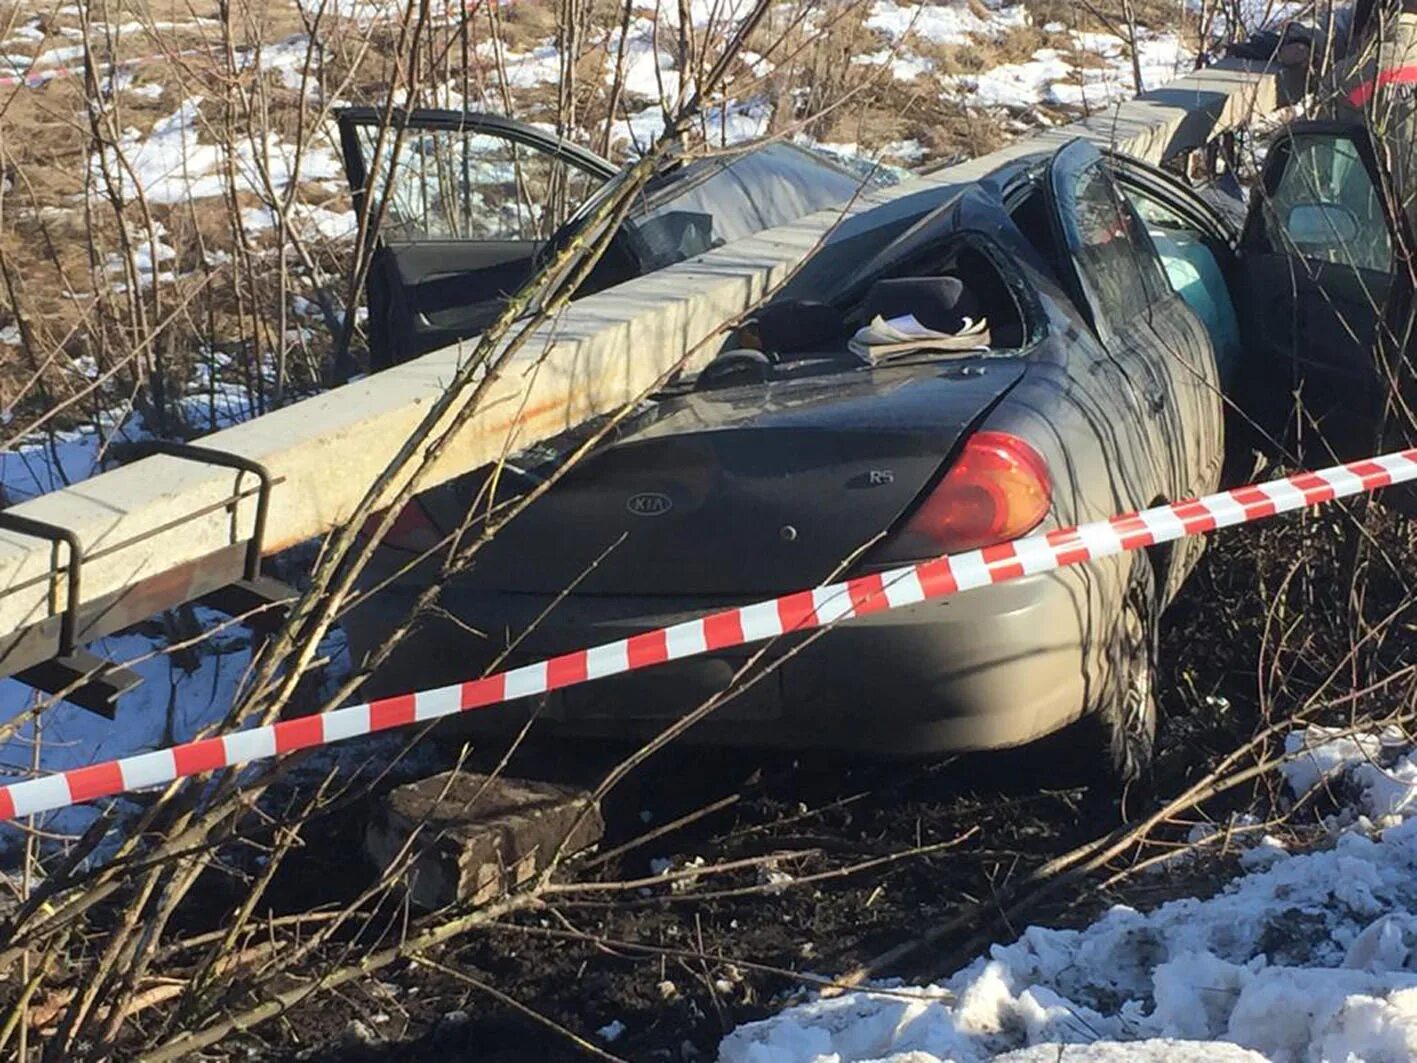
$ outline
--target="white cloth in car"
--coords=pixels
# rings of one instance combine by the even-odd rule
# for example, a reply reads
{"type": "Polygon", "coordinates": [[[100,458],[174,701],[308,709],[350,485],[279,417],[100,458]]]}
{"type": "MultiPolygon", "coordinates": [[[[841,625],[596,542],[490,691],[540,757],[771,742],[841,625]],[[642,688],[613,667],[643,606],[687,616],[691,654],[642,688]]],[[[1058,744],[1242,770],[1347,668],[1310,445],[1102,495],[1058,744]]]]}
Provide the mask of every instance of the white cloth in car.
{"type": "Polygon", "coordinates": [[[964,327],[957,333],[940,332],[921,324],[912,313],[886,319],[878,315],[867,325],[858,330],[847,346],[852,352],[870,362],[887,355],[917,350],[946,351],[965,353],[989,349],[990,341],[987,319],[974,320],[968,317],[964,318],[964,327]]]}

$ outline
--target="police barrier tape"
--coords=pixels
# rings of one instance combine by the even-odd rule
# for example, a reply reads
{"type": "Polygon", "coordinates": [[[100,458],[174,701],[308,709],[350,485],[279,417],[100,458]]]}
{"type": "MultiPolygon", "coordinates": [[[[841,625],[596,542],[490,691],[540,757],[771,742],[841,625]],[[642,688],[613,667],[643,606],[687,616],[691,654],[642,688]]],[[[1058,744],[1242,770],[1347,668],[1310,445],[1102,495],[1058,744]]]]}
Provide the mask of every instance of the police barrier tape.
{"type": "Polygon", "coordinates": [[[163,784],[186,777],[407,725],[485,708],[601,678],[847,620],[1279,514],[1417,479],[1417,452],[1415,448],[1036,535],[839,582],[732,609],[480,678],[191,742],[0,787],[0,820],[8,820],[163,784]]]}

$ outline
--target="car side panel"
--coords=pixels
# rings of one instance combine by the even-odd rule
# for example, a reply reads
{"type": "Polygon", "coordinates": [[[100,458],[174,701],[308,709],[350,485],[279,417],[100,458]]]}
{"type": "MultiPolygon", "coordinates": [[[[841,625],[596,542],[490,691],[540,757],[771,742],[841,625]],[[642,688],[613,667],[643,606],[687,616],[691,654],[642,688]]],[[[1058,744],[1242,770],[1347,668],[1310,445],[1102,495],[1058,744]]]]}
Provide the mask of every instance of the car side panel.
{"type": "MultiPolygon", "coordinates": [[[[1053,335],[1032,354],[1029,371],[991,414],[982,427],[1015,433],[1033,443],[1048,464],[1054,485],[1053,509],[1041,530],[1098,520],[1143,507],[1157,496],[1160,486],[1157,455],[1148,438],[1139,363],[1156,342],[1149,332],[1137,331],[1137,349],[1107,352],[1078,315],[1070,300],[1051,278],[1027,267],[1048,311],[1053,335]]],[[[1060,727],[1098,704],[1108,669],[1108,646],[1120,613],[1121,595],[1135,555],[1125,554],[1078,565],[1075,578],[1068,579],[1069,608],[1051,618],[1050,646],[1055,662],[1068,661],[1069,675],[1055,669],[1054,679],[1082,700],[1064,710],[1060,703],[1051,703],[1052,720],[1034,719],[1039,734],[1060,727]]],[[[997,693],[1002,702],[1009,692],[1001,686],[997,693]]]]}
{"type": "MultiPolygon", "coordinates": [[[[1074,294],[1092,320],[1104,358],[1093,364],[1104,370],[1108,359],[1115,365],[1128,401],[1122,415],[1130,420],[1117,434],[1129,438],[1136,454],[1116,453],[1117,469],[1134,470],[1127,510],[1188,497],[1217,486],[1224,456],[1219,373],[1209,336],[1202,321],[1170,287],[1159,255],[1134,205],[1124,195],[1114,169],[1089,146],[1074,142],[1062,149],[1050,165],[1049,179],[1059,223],[1069,235],[1074,294]]],[[[1173,554],[1168,550],[1155,552],[1164,602],[1178,587],[1195,557],[1188,543],[1173,554]]]]}
{"type": "MultiPolygon", "coordinates": [[[[1226,454],[1224,404],[1219,371],[1210,335],[1199,317],[1180,296],[1170,290],[1153,308],[1150,325],[1157,340],[1151,354],[1166,377],[1170,400],[1148,425],[1158,451],[1165,455],[1168,477],[1166,496],[1170,502],[1212,492],[1219,487],[1226,454]]],[[[1178,541],[1169,549],[1167,571],[1157,573],[1163,584],[1163,601],[1174,597],[1204,548],[1205,539],[1193,536],[1178,541]]]]}

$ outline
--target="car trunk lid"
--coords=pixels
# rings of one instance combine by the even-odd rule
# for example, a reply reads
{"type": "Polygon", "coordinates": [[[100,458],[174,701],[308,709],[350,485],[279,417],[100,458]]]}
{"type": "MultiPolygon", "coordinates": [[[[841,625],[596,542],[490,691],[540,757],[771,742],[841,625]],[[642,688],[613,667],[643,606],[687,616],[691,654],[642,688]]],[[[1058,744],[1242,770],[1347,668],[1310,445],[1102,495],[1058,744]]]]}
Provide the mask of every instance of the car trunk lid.
{"type": "MultiPolygon", "coordinates": [[[[648,423],[582,461],[479,551],[470,582],[486,589],[531,593],[725,595],[770,594],[818,584],[879,539],[933,480],[962,437],[1023,374],[1022,361],[976,358],[968,362],[866,370],[672,397],[660,402],[648,423]]],[[[468,499],[465,487],[457,503],[444,491],[425,496],[425,507],[439,526],[452,528],[468,499]]]]}

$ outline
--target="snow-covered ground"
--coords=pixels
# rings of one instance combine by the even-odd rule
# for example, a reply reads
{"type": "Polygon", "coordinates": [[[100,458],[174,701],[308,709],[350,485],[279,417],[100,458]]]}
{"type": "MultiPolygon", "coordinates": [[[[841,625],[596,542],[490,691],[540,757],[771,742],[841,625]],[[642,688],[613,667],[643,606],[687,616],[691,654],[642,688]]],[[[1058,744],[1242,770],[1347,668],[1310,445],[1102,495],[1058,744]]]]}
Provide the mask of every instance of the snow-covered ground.
{"type": "Polygon", "coordinates": [[[1325,784],[1340,801],[1323,844],[1294,855],[1272,837],[1263,839],[1240,858],[1247,871],[1210,898],[1175,900],[1146,913],[1119,905],[1081,931],[1031,927],[1015,942],[997,945],[937,986],[888,985],[803,1004],[731,1032],[720,1045],[720,1063],[846,1063],[869,1060],[915,1063],[1001,1059],[1013,1061],[1280,1061],[1403,1061],[1417,1058],[1417,815],[1417,757],[1409,740],[1397,734],[1347,736],[1314,728],[1289,736],[1285,778],[1295,795],[1325,784]]]}
{"type": "MultiPolygon", "coordinates": [[[[977,105],[1022,110],[1044,103],[1093,110],[1111,101],[1132,96],[1136,90],[1130,54],[1124,41],[1110,34],[1072,32],[1073,50],[1064,51],[1056,47],[1039,48],[1027,62],[1001,64],[978,75],[957,75],[947,82],[957,93],[977,105]],[[1082,55],[1093,59],[1093,65],[1077,65],[1082,55]]],[[[1146,34],[1139,40],[1137,49],[1143,88],[1153,88],[1184,74],[1190,68],[1194,55],[1178,36],[1171,34],[1146,34]]]]}

